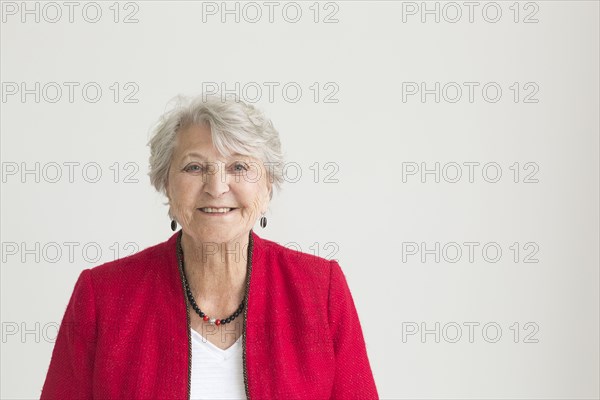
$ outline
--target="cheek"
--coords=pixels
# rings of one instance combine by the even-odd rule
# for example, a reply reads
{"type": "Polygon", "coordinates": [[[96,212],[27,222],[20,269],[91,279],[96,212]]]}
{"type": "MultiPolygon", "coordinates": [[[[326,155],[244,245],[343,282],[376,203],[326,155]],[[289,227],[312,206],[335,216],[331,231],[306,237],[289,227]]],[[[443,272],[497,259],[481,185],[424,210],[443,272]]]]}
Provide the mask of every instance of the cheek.
{"type": "Polygon", "coordinates": [[[261,192],[256,189],[258,188],[251,186],[244,187],[239,187],[235,195],[238,200],[238,204],[245,209],[245,214],[255,214],[260,213],[262,206],[263,201],[262,199],[261,192]]]}
{"type": "Polygon", "coordinates": [[[169,189],[169,193],[170,203],[175,206],[182,207],[191,204],[195,204],[196,196],[197,192],[199,189],[199,185],[195,182],[193,180],[185,179],[185,177],[174,177],[170,182],[169,189]]]}
{"type": "Polygon", "coordinates": [[[267,198],[268,198],[268,194],[265,194],[265,190],[261,188],[260,190],[256,191],[253,192],[252,196],[252,200],[251,202],[253,211],[257,214],[261,214],[263,208],[267,198]]]}
{"type": "Polygon", "coordinates": [[[252,169],[246,173],[245,178],[249,180],[255,184],[259,181],[261,180],[261,172],[257,170],[253,169],[252,169]]]}
{"type": "Polygon", "coordinates": [[[176,175],[172,172],[170,172],[168,176],[167,189],[168,198],[173,199],[177,196],[178,190],[177,190],[179,183],[176,175]]]}

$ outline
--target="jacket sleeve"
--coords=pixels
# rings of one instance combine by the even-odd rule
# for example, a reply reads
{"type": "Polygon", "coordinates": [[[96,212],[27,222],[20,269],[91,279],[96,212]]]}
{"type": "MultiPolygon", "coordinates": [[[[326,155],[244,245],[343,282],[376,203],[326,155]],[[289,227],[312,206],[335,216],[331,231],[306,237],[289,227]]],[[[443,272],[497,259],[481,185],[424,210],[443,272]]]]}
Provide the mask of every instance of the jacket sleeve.
{"type": "Polygon", "coordinates": [[[42,389],[41,399],[92,399],[92,380],[96,340],[96,320],[94,296],[90,268],[81,272],[72,292],[57,335],[44,385],[42,389]]]}
{"type": "Polygon", "coordinates": [[[330,330],[334,347],[336,369],[331,400],[338,400],[354,399],[359,400],[371,400],[379,398],[368,358],[361,326],[353,300],[345,277],[337,261],[331,259],[330,264],[329,313],[330,330]]]}

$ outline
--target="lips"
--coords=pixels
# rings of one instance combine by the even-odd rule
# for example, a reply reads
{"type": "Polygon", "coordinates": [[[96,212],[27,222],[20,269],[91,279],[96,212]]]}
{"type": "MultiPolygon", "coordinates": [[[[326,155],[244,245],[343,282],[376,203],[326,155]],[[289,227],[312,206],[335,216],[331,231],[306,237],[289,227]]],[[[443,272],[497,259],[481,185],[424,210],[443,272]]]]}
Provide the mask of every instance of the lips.
{"type": "Polygon", "coordinates": [[[203,207],[197,209],[201,211],[202,212],[208,214],[213,214],[222,215],[227,214],[237,209],[238,208],[226,207],[203,207]]]}

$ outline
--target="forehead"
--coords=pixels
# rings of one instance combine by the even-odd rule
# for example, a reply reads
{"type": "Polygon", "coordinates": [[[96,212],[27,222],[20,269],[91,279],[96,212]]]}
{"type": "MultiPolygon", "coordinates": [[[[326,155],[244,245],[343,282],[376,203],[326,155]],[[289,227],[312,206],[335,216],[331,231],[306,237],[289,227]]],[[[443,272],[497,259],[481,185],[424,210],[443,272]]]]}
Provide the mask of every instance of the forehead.
{"type": "Polygon", "coordinates": [[[178,131],[175,138],[176,143],[178,147],[182,147],[186,148],[192,146],[201,146],[212,147],[212,138],[211,131],[209,127],[205,125],[195,124],[191,125],[178,131]]]}
{"type": "Polygon", "coordinates": [[[212,137],[210,129],[207,125],[193,124],[178,132],[176,136],[176,141],[175,152],[179,157],[186,158],[191,158],[206,161],[210,161],[216,158],[221,159],[249,159],[254,157],[234,152],[228,157],[219,153],[212,142],[212,137]]]}
{"type": "MultiPolygon", "coordinates": [[[[174,153],[181,157],[192,156],[192,157],[206,160],[209,158],[216,157],[220,158],[225,157],[219,153],[213,144],[212,140],[212,136],[209,126],[202,124],[193,124],[178,131],[175,137],[175,144],[174,153]]],[[[232,154],[229,158],[236,156],[237,158],[241,154],[232,154]]]]}

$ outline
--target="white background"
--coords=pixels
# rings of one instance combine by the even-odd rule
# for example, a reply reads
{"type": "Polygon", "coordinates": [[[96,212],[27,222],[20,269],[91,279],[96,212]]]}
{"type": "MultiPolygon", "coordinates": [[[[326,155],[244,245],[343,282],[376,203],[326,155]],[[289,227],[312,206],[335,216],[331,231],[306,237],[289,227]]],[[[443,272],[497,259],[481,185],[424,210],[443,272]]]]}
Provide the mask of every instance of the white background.
{"type": "Polygon", "coordinates": [[[38,398],[49,363],[56,331],[80,271],[165,240],[171,235],[163,198],[151,188],[147,174],[149,129],[175,94],[193,95],[215,85],[235,91],[265,110],[280,133],[286,159],[292,166],[282,192],[274,195],[267,229],[255,228],[259,236],[340,262],[350,286],[361,321],[380,398],[564,398],[593,399],[599,397],[599,5],[597,1],[476,2],[470,23],[468,6],[460,3],[363,1],[275,3],[272,23],[265,3],[226,3],[236,13],[222,15],[223,3],[140,1],[76,3],[71,21],[65,3],[3,2],[1,36],[2,265],[1,270],[1,399],[38,398]],[[432,90],[440,82],[439,103],[434,96],[406,95],[411,81],[432,90]],[[408,254],[411,243],[439,252],[408,254]],[[439,162],[439,183],[433,174],[420,175],[422,168],[434,169],[439,162]],[[472,263],[465,242],[477,242],[472,263]],[[402,176],[413,164],[419,167],[417,175],[402,176]],[[466,82],[476,84],[471,103],[466,82]],[[476,163],[472,183],[466,163],[476,163]],[[439,10],[439,15],[422,13],[423,7],[439,10]],[[458,245],[463,257],[451,263],[458,245]],[[458,164],[463,176],[452,184],[458,164]],[[492,262],[497,247],[503,251],[499,260],[492,262]],[[452,103],[458,86],[463,96],[452,103]],[[476,324],[470,341],[468,323],[476,324]],[[491,182],[499,168],[502,174],[496,183],[491,182]],[[98,167],[103,176],[92,184],[98,167]],[[503,90],[496,102],[494,86],[503,90]],[[481,87],[491,87],[484,99],[481,87]],[[293,23],[298,7],[303,14],[293,23]],[[95,100],[95,86],[103,91],[95,100]],[[270,99],[268,85],[276,87],[270,99]]]}

